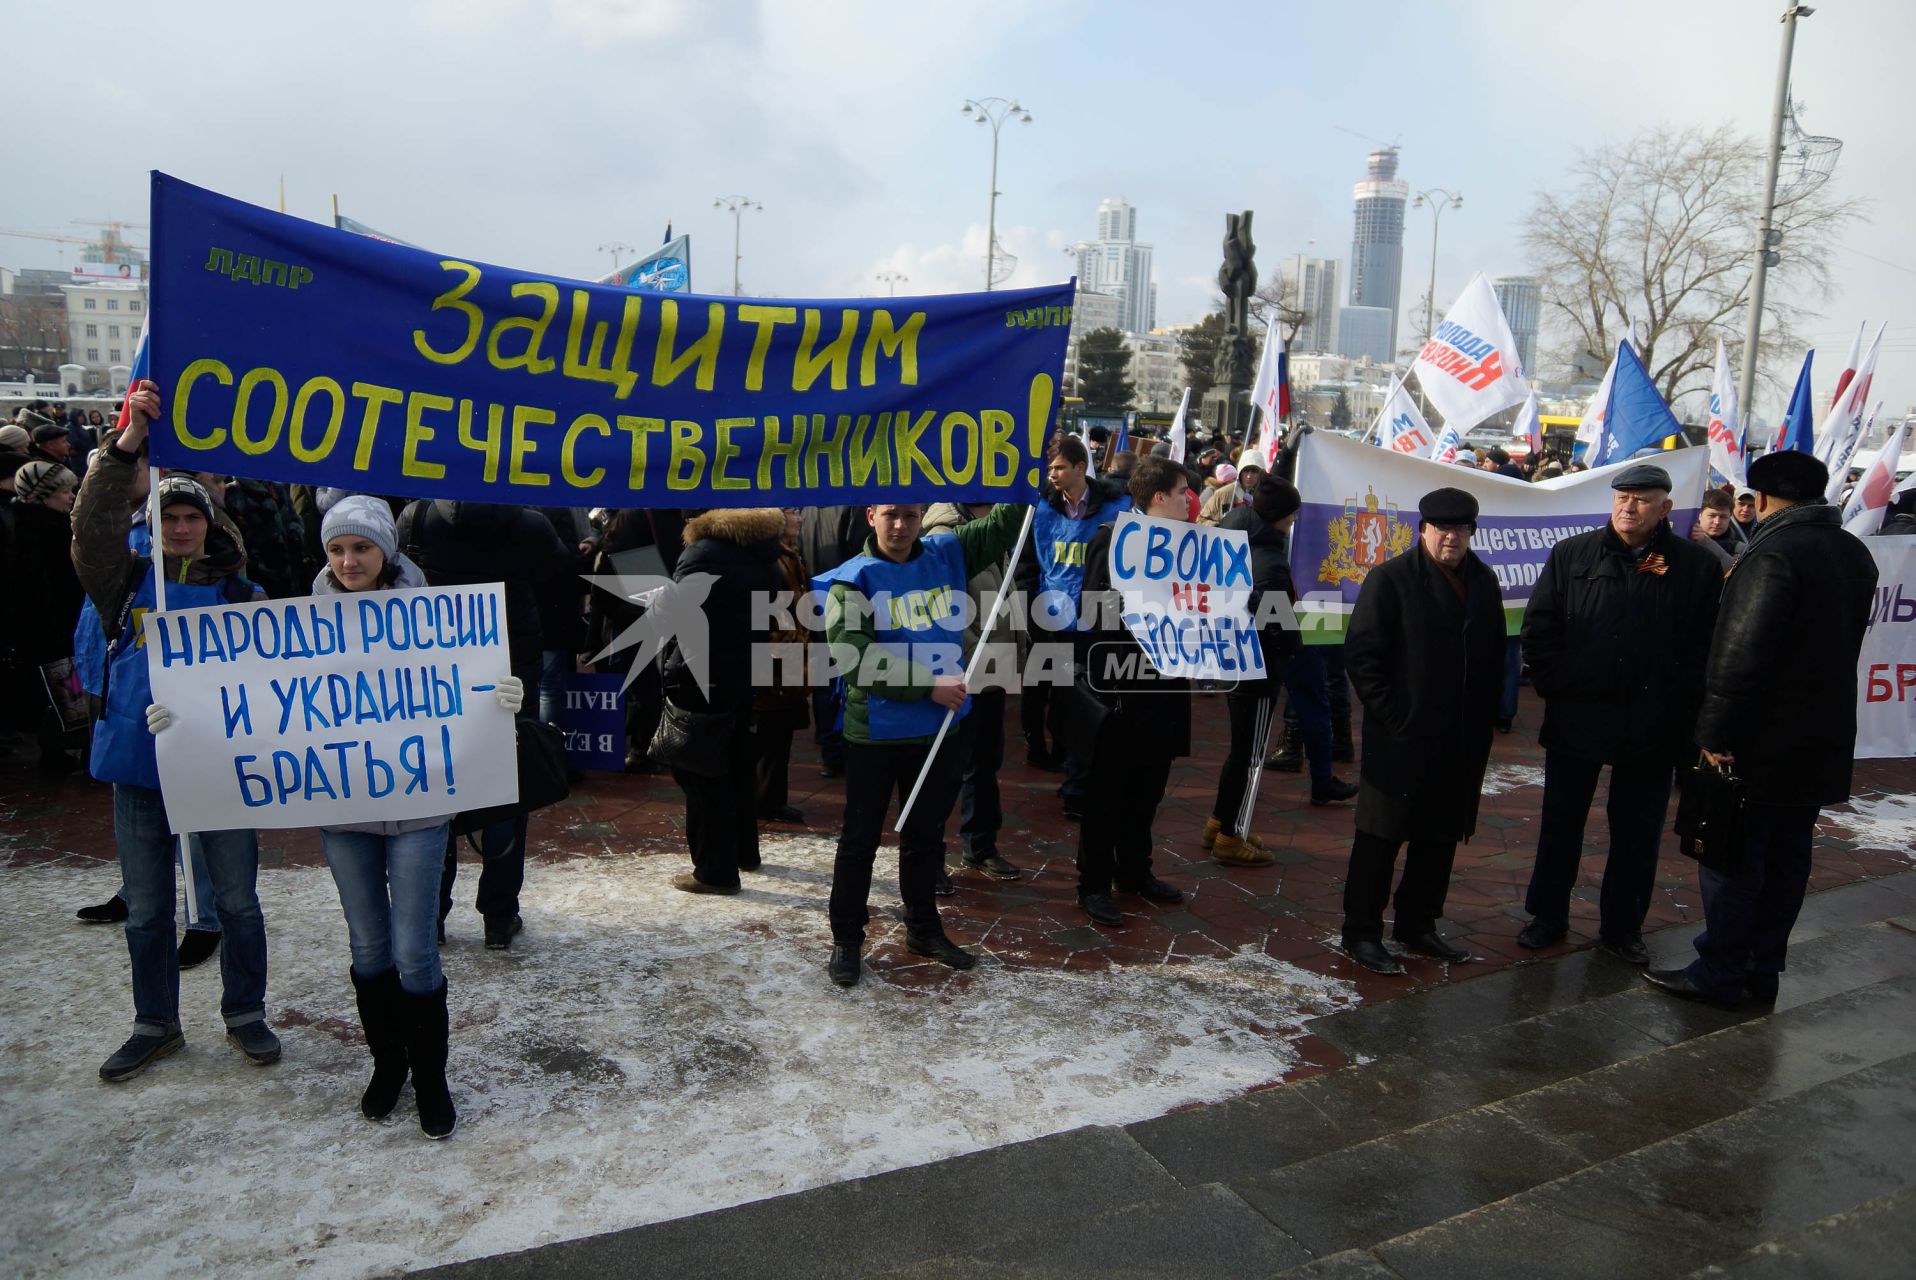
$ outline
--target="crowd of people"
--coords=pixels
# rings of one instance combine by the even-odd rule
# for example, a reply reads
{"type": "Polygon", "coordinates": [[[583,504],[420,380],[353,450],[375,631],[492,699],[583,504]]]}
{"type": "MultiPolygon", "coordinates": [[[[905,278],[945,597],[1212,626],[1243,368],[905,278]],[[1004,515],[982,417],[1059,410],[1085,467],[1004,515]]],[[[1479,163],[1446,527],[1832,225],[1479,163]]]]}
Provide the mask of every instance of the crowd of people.
{"type": "MultiPolygon", "coordinates": [[[[1499,581],[1470,548],[1480,511],[1470,492],[1445,486],[1423,496],[1413,548],[1369,572],[1340,645],[1305,645],[1263,601],[1295,599],[1287,543],[1301,506],[1289,442],[1272,459],[1220,440],[1187,465],[1160,444],[1097,475],[1083,438],[1054,434],[1039,503],[591,512],[382,497],[178,472],[150,477],[143,444],[162,390],[148,381],[132,391],[119,432],[52,418],[0,428],[8,561],[51,606],[8,621],[15,671],[69,659],[96,712],[76,736],[14,680],[10,724],[33,723],[49,770],[83,748],[93,777],[110,783],[123,886],[80,918],[124,923],[132,969],[135,1030],[98,1074],[125,1081],[180,1046],[179,969],[219,954],[227,1035],[252,1062],[272,1063],[282,1050],[266,1019],[267,933],[256,890],[256,832],[198,832],[186,860],[203,916],[175,935],[175,849],[159,784],[154,739],[192,710],[153,703],[135,618],[156,602],[151,553],[157,537],[170,608],[283,596],[504,582],[510,671],[493,672],[500,704],[520,716],[555,719],[566,675],[591,655],[616,672],[633,660],[611,645],[645,606],[583,585],[581,574],[700,576],[710,646],[702,665],[674,646],[630,684],[626,767],[670,774],[684,796],[690,870],[672,882],[687,894],[733,895],[760,865],[760,823],[799,823],[787,782],[794,734],[810,724],[825,776],[843,778],[846,801],[828,904],[830,982],[860,981],[874,867],[888,816],[902,812],[898,879],[909,950],[959,970],[977,959],[945,934],[937,900],[954,892],[944,853],[955,809],[961,866],[1002,881],[1025,874],[999,838],[1009,692],[1016,689],[1028,764],[1057,773],[1060,813],[1078,828],[1076,901],[1093,925],[1124,928],[1121,894],[1172,905],[1184,894],[1154,871],[1152,827],[1175,759],[1191,754],[1193,715],[1222,714],[1230,730],[1210,819],[1191,838],[1224,867],[1268,866],[1276,852],[1250,827],[1259,767],[1310,771],[1310,804],[1356,802],[1340,942],[1353,961],[1382,975],[1404,974],[1400,951],[1462,964],[1472,957],[1441,931],[1455,847],[1472,835],[1494,732],[1511,730],[1521,669],[1544,704],[1545,791],[1521,945],[1543,949],[1565,937],[1588,812],[1607,766],[1609,842],[1600,906],[1600,947],[1624,963],[1648,965],[1642,932],[1676,770],[1699,759],[1739,768],[1753,789],[1745,869],[1701,872],[1708,924],[1693,965],[1646,975],[1671,993],[1728,1004],[1775,998],[1819,807],[1847,798],[1855,725],[1855,664],[1876,575],[1872,559],[1821,498],[1828,474],[1808,454],[1769,454],[1752,465],[1748,493],[1711,493],[1689,539],[1673,531],[1670,475],[1652,462],[1618,469],[1608,524],[1553,546],[1516,636],[1507,636],[1499,581]],[[1122,511],[1242,531],[1248,541],[1265,677],[1209,693],[1158,673],[1120,619],[1107,553],[1122,511]],[[767,680],[764,652],[808,648],[787,604],[815,591],[833,671],[767,680]],[[669,711],[705,727],[713,768],[655,746],[669,711]],[[1008,585],[1015,609],[989,607],[1008,585]]],[[[326,827],[321,837],[351,937],[349,972],[374,1069],[359,1105],[368,1118],[391,1115],[409,1078],[426,1135],[452,1133],[446,979],[438,957],[453,899],[458,843],[447,817],[326,827]]],[[[475,895],[487,949],[508,950],[521,930],[527,820],[523,811],[472,834],[482,864],[475,895]]],[[[1503,449],[1467,463],[1528,479],[1503,449]]]]}

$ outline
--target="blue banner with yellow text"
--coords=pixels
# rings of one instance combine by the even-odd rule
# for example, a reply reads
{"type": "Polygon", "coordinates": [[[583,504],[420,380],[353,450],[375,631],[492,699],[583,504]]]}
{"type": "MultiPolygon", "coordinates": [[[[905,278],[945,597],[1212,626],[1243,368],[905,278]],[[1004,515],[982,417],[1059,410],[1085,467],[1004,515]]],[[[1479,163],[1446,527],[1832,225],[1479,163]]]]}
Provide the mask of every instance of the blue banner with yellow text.
{"type": "Polygon", "coordinates": [[[151,434],[153,460],[165,466],[378,493],[532,505],[621,507],[827,505],[939,500],[1032,502],[1038,493],[1041,450],[1056,409],[1074,286],[931,297],[814,300],[673,296],[529,274],[349,234],[235,201],[155,172],[152,193],[152,368],[166,405],[151,434]]]}

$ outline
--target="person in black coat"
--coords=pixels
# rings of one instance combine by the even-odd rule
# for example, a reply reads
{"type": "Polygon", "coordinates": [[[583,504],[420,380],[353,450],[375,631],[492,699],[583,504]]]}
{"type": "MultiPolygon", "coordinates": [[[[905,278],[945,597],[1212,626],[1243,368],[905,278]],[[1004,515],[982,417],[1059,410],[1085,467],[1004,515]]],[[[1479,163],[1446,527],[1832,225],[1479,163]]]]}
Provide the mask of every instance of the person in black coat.
{"type": "Polygon", "coordinates": [[[1229,748],[1220,770],[1212,817],[1206,823],[1201,843],[1220,865],[1264,866],[1276,860],[1263,841],[1239,824],[1252,758],[1266,750],[1271,713],[1284,686],[1286,668],[1300,641],[1297,629],[1283,625],[1265,602],[1282,600],[1288,608],[1296,599],[1288,564],[1289,531],[1296,521],[1302,498],[1289,480],[1263,473],[1252,493],[1252,502],[1229,511],[1219,522],[1218,528],[1243,531],[1248,535],[1254,589],[1252,602],[1266,674],[1262,679],[1241,681],[1224,695],[1230,730],[1229,748]],[[1261,711],[1265,730],[1263,737],[1256,736],[1261,711]]]}
{"type": "Polygon", "coordinates": [[[739,873],[760,867],[754,787],[755,745],[753,738],[753,645],[768,642],[767,610],[752,607],[754,596],[765,602],[784,589],[779,566],[786,515],[779,509],[712,509],[684,524],[684,546],[673,575],[677,583],[699,573],[714,577],[700,607],[706,620],[707,686],[703,692],[680,644],[668,647],[662,678],[666,700],[687,711],[729,714],[724,775],[713,777],[674,767],[672,775],[686,796],[686,835],[695,870],[673,878],[674,887],[689,893],[734,894],[740,889],[739,873]]]}
{"type": "Polygon", "coordinates": [[[1607,806],[1610,840],[1600,900],[1599,947],[1630,964],[1648,963],[1640,929],[1647,914],[1675,768],[1693,755],[1692,730],[1721,587],[1720,562],[1709,551],[1675,534],[1669,523],[1671,478],[1661,467],[1644,463],[1623,469],[1613,481],[1613,511],[1606,527],[1566,539],[1552,547],[1525,614],[1522,639],[1535,690],[1544,700],[1545,783],[1536,859],[1524,906],[1534,917],[1519,934],[1519,944],[1532,949],[1553,945],[1566,935],[1587,816],[1604,765],[1611,769],[1607,806]]]}
{"type": "Polygon", "coordinates": [[[1841,528],[1838,510],[1821,499],[1829,478],[1826,468],[1810,454],[1787,450],[1759,457],[1748,470],[1760,517],[1756,533],[1725,581],[1719,620],[1710,650],[1695,737],[1708,763],[1732,765],[1748,784],[1742,870],[1728,873],[1699,867],[1706,928],[1694,941],[1697,959],[1685,969],[1650,970],[1645,978],[1674,995],[1726,1004],[1775,1001],[1791,931],[1802,904],[1811,868],[1811,845],[1819,809],[1850,798],[1856,731],[1858,657],[1871,617],[1879,569],[1866,546],[1841,528]]]}
{"type": "MultiPolygon", "coordinates": [[[[531,508],[442,500],[418,500],[405,507],[397,527],[399,548],[420,567],[432,587],[503,582],[511,672],[528,690],[538,686],[544,642],[538,605],[538,586],[545,578],[566,572],[570,552],[544,517],[531,508]]],[[[482,864],[475,905],[484,920],[485,948],[505,951],[524,926],[518,910],[524,875],[527,817],[522,811],[516,818],[482,827],[478,835],[482,864]]],[[[440,937],[452,905],[458,841],[449,828],[441,890],[440,937]]],[[[530,704],[519,713],[531,717],[537,710],[530,704]]]]}
{"type": "MultiPolygon", "coordinates": [[[[1190,682],[1157,676],[1146,655],[1121,620],[1118,594],[1112,586],[1109,564],[1113,524],[1098,527],[1088,546],[1080,600],[1079,619],[1096,624],[1072,633],[1078,663],[1102,700],[1113,704],[1089,754],[1088,790],[1080,820],[1078,855],[1078,902],[1093,922],[1116,928],[1124,923],[1113,897],[1114,887],[1162,903],[1182,902],[1182,891],[1151,874],[1152,823],[1165,791],[1172,760],[1190,753],[1190,682]]],[[[1166,457],[1153,456],[1138,463],[1127,490],[1140,514],[1168,520],[1187,521],[1189,483],[1183,467],[1166,457]]],[[[1089,736],[1076,729],[1068,711],[1060,724],[1074,739],[1089,736]]],[[[1060,691],[1069,706],[1077,706],[1075,691],[1060,691]]]]}
{"type": "Polygon", "coordinates": [[[1345,651],[1349,677],[1364,710],[1360,786],[1344,900],[1343,947],[1360,965],[1382,974],[1402,974],[1403,966],[1382,944],[1383,915],[1399,846],[1408,843],[1403,877],[1395,896],[1394,937],[1410,952],[1458,963],[1471,957],[1438,934],[1457,841],[1472,835],[1500,697],[1505,649],[1502,599],[1496,576],[1469,548],[1479,508],[1475,497],[1460,489],[1440,488],[1422,497],[1418,545],[1368,572],[1346,630],[1345,651]]]}

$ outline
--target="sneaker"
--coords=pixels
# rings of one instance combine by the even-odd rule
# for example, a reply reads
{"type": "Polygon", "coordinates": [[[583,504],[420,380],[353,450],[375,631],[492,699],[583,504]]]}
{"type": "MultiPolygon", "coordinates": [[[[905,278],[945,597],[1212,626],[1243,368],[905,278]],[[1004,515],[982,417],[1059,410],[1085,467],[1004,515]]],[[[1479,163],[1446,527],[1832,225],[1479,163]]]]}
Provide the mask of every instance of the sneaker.
{"type": "Polygon", "coordinates": [[[510,950],[512,938],[523,931],[523,919],[516,914],[509,918],[489,918],[485,921],[484,932],[484,945],[487,950],[510,950]]]}
{"type": "Polygon", "coordinates": [[[840,987],[850,987],[858,984],[862,966],[859,948],[841,945],[833,945],[827,967],[831,982],[840,987]]]}
{"type": "Polygon", "coordinates": [[[1313,786],[1309,802],[1314,806],[1324,806],[1350,799],[1358,794],[1359,788],[1357,784],[1333,776],[1321,787],[1313,786]]]}
{"type": "Polygon", "coordinates": [[[941,864],[937,869],[934,882],[933,891],[936,896],[955,896],[955,887],[945,867],[941,864]]]}
{"type": "Polygon", "coordinates": [[[1111,927],[1122,926],[1123,918],[1110,894],[1079,894],[1079,905],[1094,923],[1111,927]]]}
{"type": "Polygon", "coordinates": [[[99,1073],[101,1079],[110,1082],[121,1082],[140,1074],[153,1062],[178,1050],[184,1043],[183,1034],[177,1027],[164,1033],[135,1033],[100,1066],[99,1073]]]}
{"type": "Polygon", "coordinates": [[[963,859],[964,866],[1001,880],[1018,880],[1021,872],[995,851],[976,857],[965,855],[963,859]]]}
{"type": "Polygon", "coordinates": [[[127,904],[123,898],[116,896],[103,903],[82,907],[76,911],[76,919],[89,924],[120,923],[127,919],[129,913],[127,904]]]}
{"type": "Polygon", "coordinates": [[[178,967],[182,970],[196,967],[219,952],[221,935],[218,931],[190,928],[184,931],[178,950],[178,967]]]}
{"type": "Polygon", "coordinates": [[[1268,866],[1275,862],[1275,856],[1262,846],[1254,837],[1246,838],[1233,835],[1221,834],[1212,842],[1211,855],[1214,862],[1227,866],[1268,866]]]}
{"type": "Polygon", "coordinates": [[[281,1055],[281,1044],[264,1019],[260,1019],[227,1029],[227,1039],[242,1051],[248,1059],[257,1065],[267,1065],[278,1061],[281,1055]]]}
{"type": "Polygon", "coordinates": [[[1151,901],[1163,904],[1176,904],[1184,901],[1184,895],[1182,891],[1162,880],[1155,877],[1148,877],[1143,881],[1135,885],[1119,885],[1122,890],[1135,893],[1151,901]]]}

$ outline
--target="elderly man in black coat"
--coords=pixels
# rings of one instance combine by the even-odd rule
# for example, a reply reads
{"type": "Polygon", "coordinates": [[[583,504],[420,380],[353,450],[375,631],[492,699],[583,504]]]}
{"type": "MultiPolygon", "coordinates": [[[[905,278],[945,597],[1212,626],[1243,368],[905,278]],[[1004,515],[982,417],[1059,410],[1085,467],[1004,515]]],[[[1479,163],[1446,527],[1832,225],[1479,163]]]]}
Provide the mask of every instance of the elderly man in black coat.
{"type": "Polygon", "coordinates": [[[1694,736],[1710,764],[1732,764],[1748,785],[1742,869],[1730,872],[1699,868],[1706,929],[1694,940],[1698,958],[1685,969],[1650,970],[1645,978],[1674,995],[1724,1004],[1775,1002],[1790,933],[1803,902],[1811,866],[1811,844],[1819,808],[1850,797],[1856,732],[1858,655],[1870,621],[1879,570],[1865,545],[1841,528],[1838,510],[1821,499],[1829,478],[1825,466],[1809,454],[1787,451],[1765,455],[1750,465],[1749,482],[1757,495],[1758,529],[1726,580],[1694,736]]]}
{"type": "Polygon", "coordinates": [[[1535,689],[1544,701],[1545,782],[1536,859],[1524,904],[1533,917],[1517,938],[1526,949],[1551,946],[1566,936],[1587,817],[1604,765],[1611,767],[1607,807],[1610,843],[1600,895],[1599,947],[1630,964],[1648,963],[1640,931],[1648,910],[1674,771],[1693,751],[1692,730],[1720,594],[1721,566],[1716,556],[1673,532],[1670,522],[1672,478],[1658,465],[1640,464],[1624,468],[1613,481],[1612,515],[1606,525],[1554,545],[1526,609],[1522,638],[1535,689]]]}
{"type": "Polygon", "coordinates": [[[1501,593],[1494,573],[1468,549],[1479,509],[1475,497],[1461,490],[1442,487],[1421,499],[1419,541],[1410,551],[1369,571],[1351,616],[1345,643],[1347,671],[1364,711],[1360,788],[1344,900],[1343,947],[1358,964],[1381,974],[1403,974],[1404,968],[1382,943],[1382,918],[1399,846],[1408,842],[1404,873],[1395,896],[1394,938],[1409,952],[1458,963],[1472,958],[1438,933],[1457,842],[1473,833],[1501,690],[1506,637],[1501,593]]]}

